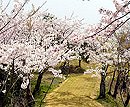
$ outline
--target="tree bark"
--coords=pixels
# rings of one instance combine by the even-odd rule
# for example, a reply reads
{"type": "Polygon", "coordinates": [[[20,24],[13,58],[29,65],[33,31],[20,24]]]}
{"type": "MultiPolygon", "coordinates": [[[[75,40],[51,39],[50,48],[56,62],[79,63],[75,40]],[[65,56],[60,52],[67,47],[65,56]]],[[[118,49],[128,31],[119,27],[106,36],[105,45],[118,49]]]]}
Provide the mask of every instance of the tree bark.
{"type": "Polygon", "coordinates": [[[100,89],[100,93],[98,98],[105,98],[106,97],[106,93],[105,84],[106,72],[108,68],[108,65],[104,65],[102,68],[101,77],[100,89]]]}
{"type": "Polygon", "coordinates": [[[4,99],[5,96],[4,95],[1,91],[0,93],[0,107],[4,107],[5,106],[4,99]]]}
{"type": "Polygon", "coordinates": [[[27,95],[26,95],[28,106],[29,107],[34,107],[35,101],[34,103],[34,98],[31,92],[31,88],[30,84],[29,84],[26,90],[27,95]]]}
{"type": "Polygon", "coordinates": [[[106,79],[105,75],[102,75],[101,73],[101,78],[100,89],[100,93],[99,98],[105,98],[105,90],[106,92],[105,85],[105,77],[106,79]]]}
{"type": "Polygon", "coordinates": [[[129,105],[130,95],[128,91],[127,95],[127,99],[126,99],[124,107],[127,107],[128,103],[129,105]]]}
{"type": "Polygon", "coordinates": [[[37,77],[37,82],[34,89],[32,95],[33,93],[34,98],[36,94],[38,91],[39,91],[42,78],[45,71],[43,72],[39,72],[38,79],[37,77]]]}
{"type": "Polygon", "coordinates": [[[109,95],[113,95],[111,93],[112,84],[113,84],[116,72],[116,70],[115,68],[112,79],[110,86],[108,93],[109,95]]]}
{"type": "Polygon", "coordinates": [[[12,106],[15,107],[26,107],[27,103],[27,98],[23,95],[26,95],[26,90],[22,90],[21,87],[22,80],[18,80],[15,85],[14,88],[11,100],[12,100],[12,106]]]}
{"type": "Polygon", "coordinates": [[[79,66],[81,69],[81,59],[79,59],[79,66]]]}
{"type": "Polygon", "coordinates": [[[116,83],[113,95],[112,94],[113,98],[115,98],[116,100],[117,92],[119,87],[120,81],[120,72],[117,77],[116,83]]]}

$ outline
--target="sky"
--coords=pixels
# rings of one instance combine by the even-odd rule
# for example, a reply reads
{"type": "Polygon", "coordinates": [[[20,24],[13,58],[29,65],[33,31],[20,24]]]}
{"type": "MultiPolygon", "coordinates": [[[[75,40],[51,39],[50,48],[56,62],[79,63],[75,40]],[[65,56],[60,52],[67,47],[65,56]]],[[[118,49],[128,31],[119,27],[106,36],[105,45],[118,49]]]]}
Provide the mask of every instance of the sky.
{"type": "MultiPolygon", "coordinates": [[[[94,24],[98,23],[101,16],[100,17],[99,11],[98,13],[99,8],[104,7],[108,9],[114,10],[114,6],[112,2],[113,0],[84,0],[85,1],[81,0],[46,0],[47,1],[45,5],[43,6],[41,10],[43,10],[43,11],[47,9],[49,10],[46,10],[50,13],[55,15],[56,17],[61,18],[67,17],[71,17],[72,13],[74,15],[72,16],[78,19],[84,19],[84,21],[85,23],[94,24]]],[[[33,4],[37,7],[41,5],[41,4],[45,2],[45,0],[29,0],[31,1],[26,5],[26,9],[28,10],[31,9],[31,4],[33,4]]],[[[5,5],[9,0],[2,0],[5,1],[5,5]]]]}
{"type": "MultiPolygon", "coordinates": [[[[85,1],[81,0],[47,0],[47,2],[43,7],[43,9],[48,9],[48,13],[49,12],[53,14],[58,17],[62,18],[66,16],[67,17],[71,17],[72,13],[73,15],[73,16],[79,19],[84,19],[84,22],[92,24],[90,23],[97,23],[99,21],[100,17],[99,11],[98,13],[99,8],[104,7],[108,9],[114,9],[113,0],[88,0],[90,1],[84,0],[85,1]]],[[[36,1],[38,0],[32,0],[31,2],[37,5],[38,5],[45,1],[43,0],[39,0],[39,2],[36,1]]]]}

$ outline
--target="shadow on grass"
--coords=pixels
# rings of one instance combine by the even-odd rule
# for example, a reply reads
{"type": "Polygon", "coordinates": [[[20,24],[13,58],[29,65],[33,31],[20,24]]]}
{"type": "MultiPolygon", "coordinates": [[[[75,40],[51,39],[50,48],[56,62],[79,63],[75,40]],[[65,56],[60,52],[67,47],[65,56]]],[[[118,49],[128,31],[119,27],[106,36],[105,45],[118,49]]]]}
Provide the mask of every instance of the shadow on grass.
{"type": "Polygon", "coordinates": [[[111,96],[107,94],[106,97],[107,98],[101,99],[97,99],[97,101],[105,107],[123,107],[123,104],[115,99],[111,96]]]}

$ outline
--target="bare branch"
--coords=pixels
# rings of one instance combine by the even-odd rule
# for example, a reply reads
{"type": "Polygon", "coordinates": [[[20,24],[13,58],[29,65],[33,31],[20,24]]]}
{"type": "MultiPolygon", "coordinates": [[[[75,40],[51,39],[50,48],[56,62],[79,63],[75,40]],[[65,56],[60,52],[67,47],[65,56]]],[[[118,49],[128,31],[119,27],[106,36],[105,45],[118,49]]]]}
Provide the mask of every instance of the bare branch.
{"type": "Polygon", "coordinates": [[[126,14],[118,18],[117,18],[107,25],[103,28],[97,32],[91,35],[92,36],[85,37],[86,40],[87,38],[96,36],[98,34],[103,31],[110,26],[115,22],[118,20],[123,18],[129,14],[130,12],[127,12],[126,14]]]}
{"type": "MultiPolygon", "coordinates": [[[[36,11],[35,11],[26,18],[24,20],[20,20],[18,23],[13,25],[9,27],[3,31],[1,31],[2,29],[8,25],[11,21],[11,20],[5,24],[5,26],[0,29],[1,33],[0,31],[0,35],[5,32],[14,27],[21,23],[21,22],[26,20],[31,17],[39,11],[46,2],[46,0],[42,5],[37,8],[36,11]]],[[[14,19],[17,15],[18,15],[19,14],[15,15],[14,19]]],[[[20,12],[19,10],[18,14],[20,12]]],[[[24,7],[23,5],[22,7],[24,7]]],[[[26,4],[26,3],[25,2],[25,4],[26,4]]],[[[21,9],[22,9],[22,8],[21,7],[21,9]]]]}
{"type": "MultiPolygon", "coordinates": [[[[27,0],[26,0],[19,10],[18,11],[12,18],[13,19],[16,17],[25,5],[27,2],[27,0]]],[[[0,31],[1,31],[11,22],[11,18],[1,29],[0,27],[0,31]]]]}
{"type": "Polygon", "coordinates": [[[45,5],[47,1],[46,1],[34,11],[33,12],[33,13],[28,16],[28,18],[32,16],[37,12],[44,6],[42,5],[45,5]]]}
{"type": "MultiPolygon", "coordinates": [[[[110,26],[115,22],[118,20],[122,19],[123,18],[129,14],[130,12],[130,11],[120,17],[118,18],[117,18],[111,22],[103,28],[97,32],[91,35],[92,36],[85,37],[85,39],[96,36],[98,34],[103,31],[110,26]]],[[[124,8],[130,4],[130,1],[127,2],[129,3],[127,3],[123,6],[122,7],[118,12],[117,10],[118,13],[124,8]]],[[[112,18],[113,17],[109,18],[112,19],[112,18]]]]}
{"type": "Polygon", "coordinates": [[[9,0],[9,1],[5,7],[2,11],[2,13],[6,10],[9,5],[11,1],[12,0],[9,0]]]}

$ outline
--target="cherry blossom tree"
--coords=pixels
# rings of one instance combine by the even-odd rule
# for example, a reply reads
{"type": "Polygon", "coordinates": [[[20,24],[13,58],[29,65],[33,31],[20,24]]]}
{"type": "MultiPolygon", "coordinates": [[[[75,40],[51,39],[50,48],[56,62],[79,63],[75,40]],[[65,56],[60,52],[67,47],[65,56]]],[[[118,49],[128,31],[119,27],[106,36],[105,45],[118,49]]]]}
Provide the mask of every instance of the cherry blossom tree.
{"type": "MultiPolygon", "coordinates": [[[[39,76],[43,77],[42,76],[43,72],[41,71],[45,71],[49,69],[47,68],[54,68],[54,66],[60,61],[64,59],[62,58],[61,58],[67,50],[67,40],[68,42],[70,36],[74,35],[73,32],[78,31],[79,26],[78,22],[74,22],[70,19],[60,20],[62,19],[57,19],[53,16],[47,13],[39,12],[38,11],[33,9],[31,13],[28,14],[30,15],[24,15],[24,13],[22,13],[22,8],[25,6],[20,4],[22,3],[17,2],[13,11],[11,12],[13,13],[9,16],[16,16],[12,18],[8,21],[8,19],[5,26],[2,21],[1,24],[1,31],[0,35],[1,37],[1,57],[0,59],[2,66],[6,65],[10,67],[3,67],[3,69],[11,69],[11,71],[6,70],[8,71],[7,72],[11,73],[12,82],[10,88],[16,90],[14,88],[17,84],[20,79],[20,81],[19,86],[17,86],[23,90],[27,90],[27,96],[28,102],[32,102],[34,99],[31,93],[30,87],[30,83],[32,75],[31,72],[36,69],[40,69],[39,72],[39,76]],[[17,75],[14,77],[12,76],[17,75]]],[[[1,92],[5,94],[7,94],[8,93],[10,89],[8,90],[6,89],[8,84],[2,84],[2,87],[1,92]]],[[[53,76],[57,76],[61,77],[58,72],[56,74],[53,69],[49,70],[55,75],[53,76]]],[[[66,53],[70,54],[70,51],[66,53]]],[[[17,102],[14,101],[15,105],[17,102]]],[[[2,20],[4,20],[4,16],[2,20]]],[[[24,102],[23,99],[22,102],[24,102]]],[[[8,74],[7,77],[8,79],[8,74]]],[[[38,80],[39,81],[39,77],[38,80]]]]}
{"type": "MultiPolygon", "coordinates": [[[[113,2],[115,6],[116,10],[115,12],[107,9],[101,8],[99,11],[102,15],[101,21],[102,22],[97,25],[94,25],[87,28],[88,34],[89,35],[85,37],[86,40],[90,38],[92,38],[95,43],[98,39],[98,43],[99,42],[97,46],[99,46],[99,47],[94,53],[98,54],[96,56],[97,61],[101,61],[100,59],[101,58],[102,60],[103,62],[113,64],[109,62],[113,62],[115,66],[118,70],[117,75],[117,79],[114,91],[113,97],[116,98],[117,92],[119,88],[122,75],[125,74],[123,73],[128,74],[129,70],[123,70],[121,69],[124,69],[124,64],[122,63],[128,63],[129,65],[129,60],[128,56],[129,50],[129,41],[128,43],[129,37],[129,28],[127,29],[129,21],[129,6],[130,2],[126,0],[121,1],[119,2],[116,0],[113,1],[113,2]],[[109,48],[104,45],[104,44],[108,43],[109,48]],[[100,58],[97,56],[102,56],[100,58]],[[107,50],[105,49],[106,47],[107,49],[107,50]],[[124,29],[124,33],[123,31],[124,29]],[[113,47],[112,45],[113,43],[113,47]],[[103,46],[103,50],[102,48],[103,46]],[[126,73],[124,72],[128,72],[126,73]]],[[[114,74],[112,75],[115,75],[115,71],[114,74]]],[[[126,98],[129,98],[129,94],[128,97],[126,98]]],[[[128,100],[129,99],[125,100],[128,101],[128,100]]],[[[126,106],[125,103],[124,106],[126,106]]],[[[129,82],[128,80],[127,83],[129,82]]],[[[128,84],[128,86],[127,89],[129,86],[128,84]]],[[[126,68],[128,69],[128,67],[126,68]]]]}
{"type": "MultiPolygon", "coordinates": [[[[5,97],[9,92],[14,97],[13,102],[15,107],[19,101],[15,99],[19,98],[24,106],[27,105],[31,107],[34,102],[34,97],[37,91],[39,91],[40,86],[42,77],[45,72],[50,71],[56,77],[63,77],[61,70],[56,70],[54,69],[57,64],[62,61],[70,60],[75,59],[79,59],[79,65],[80,67],[81,57],[85,56],[93,61],[106,64],[106,66],[102,67],[101,76],[100,95],[103,99],[105,96],[105,79],[107,75],[107,71],[108,65],[114,65],[116,69],[117,73],[117,79],[114,91],[113,97],[117,98],[116,97],[119,86],[122,77],[123,81],[128,80],[126,74],[129,74],[129,69],[125,70],[119,69],[124,67],[123,64],[127,62],[128,66],[130,57],[129,54],[130,45],[129,40],[130,40],[129,35],[128,23],[129,17],[129,7],[130,1],[125,0],[120,3],[115,0],[112,2],[115,4],[116,10],[115,12],[102,8],[98,11],[102,14],[101,23],[92,26],[92,25],[87,26],[87,28],[82,28],[82,21],[67,18],[63,19],[59,19],[50,13],[39,11],[40,7],[36,9],[34,7],[30,13],[25,14],[23,11],[24,6],[28,1],[26,0],[23,4],[17,0],[10,16],[3,9],[1,10],[2,14],[0,17],[0,73],[2,73],[3,77],[0,81],[0,92],[1,96],[5,97]],[[38,70],[39,74],[35,88],[32,95],[30,87],[30,83],[32,76],[32,71],[38,70]],[[22,96],[26,92],[26,98],[17,95],[21,93],[22,96]],[[13,94],[17,89],[17,93],[13,94]],[[23,101],[28,100],[25,102],[23,101]]],[[[127,99],[124,105],[128,105],[129,93],[127,93],[127,99]]],[[[115,71],[113,74],[113,79],[115,76],[115,71]]],[[[5,102],[3,98],[1,102],[5,102]]],[[[127,81],[127,88],[129,85],[127,81]]],[[[109,92],[111,93],[111,88],[109,92]]]]}

